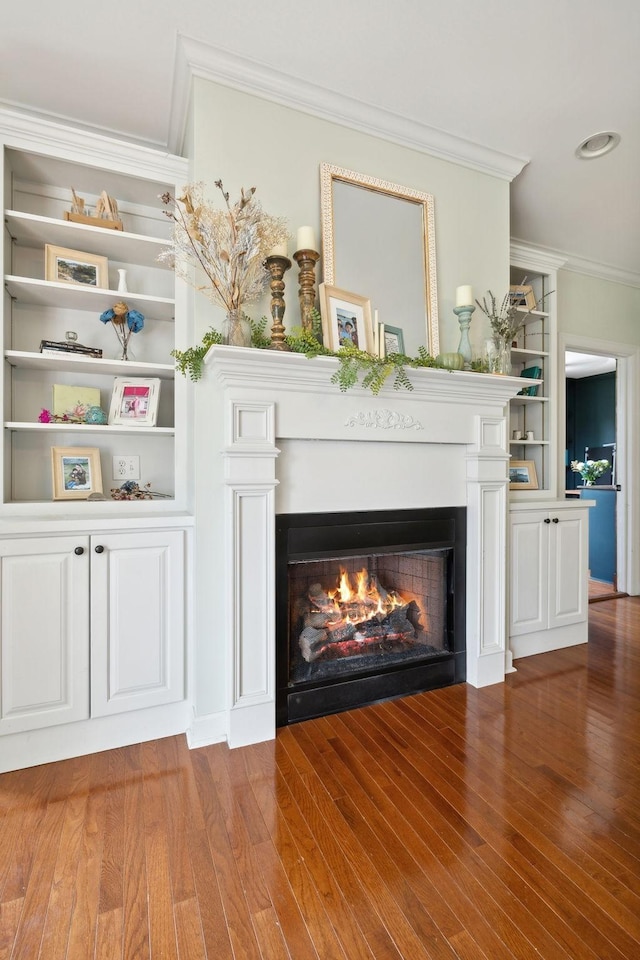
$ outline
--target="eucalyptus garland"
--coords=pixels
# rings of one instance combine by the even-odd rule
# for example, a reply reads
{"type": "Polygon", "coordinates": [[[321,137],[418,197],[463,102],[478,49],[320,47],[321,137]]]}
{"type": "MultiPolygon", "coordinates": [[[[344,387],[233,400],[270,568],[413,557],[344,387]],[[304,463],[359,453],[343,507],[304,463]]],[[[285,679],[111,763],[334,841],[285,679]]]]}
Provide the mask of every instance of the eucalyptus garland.
{"type": "MultiPolygon", "coordinates": [[[[284,338],[291,352],[302,354],[311,359],[320,356],[333,357],[339,361],[338,368],[331,377],[331,382],[344,392],[360,383],[376,397],[389,377],[393,377],[393,388],[412,391],[413,387],[406,369],[443,366],[437,359],[431,356],[425,347],[420,346],[417,358],[393,352],[382,359],[352,346],[343,346],[336,353],[323,346],[320,339],[320,314],[315,309],[311,312],[312,326],[311,332],[296,327],[284,338]]],[[[201,344],[183,351],[173,350],[171,355],[175,358],[178,371],[195,382],[202,378],[204,358],[210,347],[223,342],[222,334],[210,327],[203,337],[201,344]]],[[[248,318],[251,328],[251,347],[259,349],[268,349],[271,341],[266,332],[267,318],[263,317],[259,322],[248,318]]]]}

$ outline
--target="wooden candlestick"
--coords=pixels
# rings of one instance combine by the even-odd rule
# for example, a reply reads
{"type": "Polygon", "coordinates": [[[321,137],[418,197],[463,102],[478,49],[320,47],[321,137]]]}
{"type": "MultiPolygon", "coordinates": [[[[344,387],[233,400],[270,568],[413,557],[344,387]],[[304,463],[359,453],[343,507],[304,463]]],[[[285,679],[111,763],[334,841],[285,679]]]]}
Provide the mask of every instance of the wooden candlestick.
{"type": "Polygon", "coordinates": [[[285,341],[285,331],[283,320],[286,307],[284,297],[285,284],[283,279],[284,273],[292,266],[291,262],[286,256],[278,255],[270,255],[265,259],[265,264],[271,276],[270,284],[271,296],[271,313],[273,320],[271,331],[271,338],[270,349],[285,351],[290,351],[289,347],[285,341]]]}
{"type": "Polygon", "coordinates": [[[297,250],[293,255],[299,267],[299,294],[301,325],[305,332],[311,333],[313,325],[310,311],[315,307],[315,264],[321,258],[319,253],[309,249],[297,250]]]}

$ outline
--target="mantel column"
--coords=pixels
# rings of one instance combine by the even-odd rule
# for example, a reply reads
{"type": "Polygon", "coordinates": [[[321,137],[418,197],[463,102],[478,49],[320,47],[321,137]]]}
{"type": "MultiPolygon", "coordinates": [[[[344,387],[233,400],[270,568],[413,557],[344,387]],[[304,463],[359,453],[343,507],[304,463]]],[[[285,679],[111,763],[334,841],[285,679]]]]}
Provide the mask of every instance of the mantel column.
{"type": "Polygon", "coordinates": [[[507,423],[504,417],[478,417],[476,421],[476,443],[468,449],[467,466],[467,682],[477,687],[503,682],[505,673],[506,643],[506,575],[507,481],[507,423]]]}
{"type": "Polygon", "coordinates": [[[225,494],[225,566],[227,570],[225,604],[225,636],[230,644],[230,672],[228,742],[231,748],[275,738],[275,488],[278,482],[275,477],[275,463],[279,452],[275,445],[274,424],[275,403],[229,399],[225,402],[227,447],[223,450],[225,494]]]}

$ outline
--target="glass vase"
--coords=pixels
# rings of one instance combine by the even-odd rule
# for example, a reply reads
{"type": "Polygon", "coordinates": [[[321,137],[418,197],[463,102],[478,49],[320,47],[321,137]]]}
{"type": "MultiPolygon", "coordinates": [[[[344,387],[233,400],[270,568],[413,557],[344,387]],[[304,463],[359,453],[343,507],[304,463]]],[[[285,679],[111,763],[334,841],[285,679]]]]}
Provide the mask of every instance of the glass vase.
{"type": "Polygon", "coordinates": [[[239,347],[251,347],[251,326],[248,318],[244,316],[241,310],[229,312],[224,320],[222,333],[223,337],[223,343],[227,345],[239,347]]]}
{"type": "Polygon", "coordinates": [[[495,341],[496,348],[495,363],[495,372],[502,375],[510,376],[512,371],[511,350],[511,342],[502,338],[497,338],[495,341]]]}

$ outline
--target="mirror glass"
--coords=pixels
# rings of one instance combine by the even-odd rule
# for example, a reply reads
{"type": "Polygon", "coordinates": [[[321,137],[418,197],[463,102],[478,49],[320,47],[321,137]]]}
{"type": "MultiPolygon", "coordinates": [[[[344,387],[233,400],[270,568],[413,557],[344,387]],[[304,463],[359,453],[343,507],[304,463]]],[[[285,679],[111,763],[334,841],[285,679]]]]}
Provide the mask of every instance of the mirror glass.
{"type": "Polygon", "coordinates": [[[321,167],[321,197],[324,282],[370,299],[373,316],[386,326],[401,331],[404,353],[415,357],[420,346],[426,346],[431,356],[437,356],[439,348],[434,213],[433,197],[428,194],[324,163],[321,167]]]}

